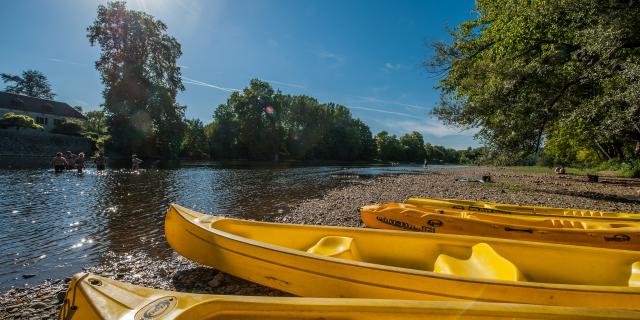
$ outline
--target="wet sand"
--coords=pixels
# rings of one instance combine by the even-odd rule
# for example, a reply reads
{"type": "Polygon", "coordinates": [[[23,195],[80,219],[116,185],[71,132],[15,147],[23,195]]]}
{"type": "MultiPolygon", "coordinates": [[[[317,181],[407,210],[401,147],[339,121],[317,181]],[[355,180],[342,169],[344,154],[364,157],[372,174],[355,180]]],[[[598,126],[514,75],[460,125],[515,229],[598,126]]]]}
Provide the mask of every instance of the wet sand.
{"type": "MultiPolygon", "coordinates": [[[[361,178],[355,176],[342,186],[330,190],[320,197],[308,199],[297,204],[290,214],[273,218],[276,222],[362,227],[357,210],[361,206],[374,203],[400,202],[409,197],[426,197],[472,199],[528,205],[536,205],[630,212],[640,212],[640,203],[637,199],[637,191],[640,187],[640,179],[627,179],[601,178],[599,183],[588,182],[585,176],[563,176],[523,173],[507,168],[483,167],[471,167],[433,170],[426,169],[424,175],[404,175],[361,178]],[[461,182],[460,178],[479,179],[484,175],[490,175],[493,183],[461,182]]],[[[223,294],[284,296],[288,294],[221,273],[214,269],[200,266],[176,254],[166,259],[155,259],[140,251],[122,255],[109,254],[104,264],[87,268],[88,272],[143,286],[185,292],[223,294]]],[[[66,290],[69,278],[43,282],[37,286],[16,288],[0,293],[0,319],[47,319],[55,317],[66,290]]]]}

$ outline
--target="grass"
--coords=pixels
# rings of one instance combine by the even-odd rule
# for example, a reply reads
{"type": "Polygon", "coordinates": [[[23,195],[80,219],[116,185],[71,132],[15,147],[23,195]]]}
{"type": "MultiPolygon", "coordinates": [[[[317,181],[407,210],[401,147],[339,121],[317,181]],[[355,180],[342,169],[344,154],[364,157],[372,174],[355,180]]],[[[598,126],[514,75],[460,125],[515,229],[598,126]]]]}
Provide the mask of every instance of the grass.
{"type": "MultiPolygon", "coordinates": [[[[582,175],[593,174],[601,176],[620,177],[629,177],[633,176],[633,173],[625,168],[619,168],[600,166],[602,167],[590,168],[579,168],[565,167],[566,173],[572,175],[582,175]]],[[[551,168],[542,166],[514,166],[509,168],[517,172],[536,174],[555,174],[555,168],[551,168]]]]}
{"type": "MultiPolygon", "coordinates": [[[[514,166],[509,168],[515,171],[524,173],[543,174],[555,174],[555,168],[551,168],[542,166],[514,166]]],[[[592,170],[588,169],[565,167],[566,173],[569,174],[576,175],[599,174],[599,172],[593,172],[592,170]]],[[[608,171],[609,175],[616,172],[609,172],[608,171]]]]}

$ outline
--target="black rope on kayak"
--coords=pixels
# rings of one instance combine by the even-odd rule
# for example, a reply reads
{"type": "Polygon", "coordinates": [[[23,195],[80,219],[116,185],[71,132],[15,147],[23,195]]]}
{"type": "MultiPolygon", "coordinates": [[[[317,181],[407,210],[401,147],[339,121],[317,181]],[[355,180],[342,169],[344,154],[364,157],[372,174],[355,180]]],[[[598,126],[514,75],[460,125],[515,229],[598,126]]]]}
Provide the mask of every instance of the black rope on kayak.
{"type": "Polygon", "coordinates": [[[64,306],[61,310],[62,316],[61,314],[61,318],[65,320],[69,320],[72,319],[74,314],[78,307],[75,305],[76,295],[77,288],[82,281],[87,277],[90,275],[87,273],[77,280],[74,285],[73,288],[72,294],[73,296],[71,301],[69,301],[68,297],[65,301],[65,305],[64,306]],[[69,305],[69,306],[67,310],[66,306],[69,305]]]}

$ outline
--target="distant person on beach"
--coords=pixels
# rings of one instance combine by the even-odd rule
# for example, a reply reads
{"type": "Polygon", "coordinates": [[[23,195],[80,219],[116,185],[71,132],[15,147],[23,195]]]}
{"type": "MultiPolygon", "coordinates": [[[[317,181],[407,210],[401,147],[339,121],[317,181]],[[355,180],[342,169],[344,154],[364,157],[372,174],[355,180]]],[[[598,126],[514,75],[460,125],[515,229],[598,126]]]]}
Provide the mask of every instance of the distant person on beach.
{"type": "Polygon", "coordinates": [[[52,159],[51,163],[53,166],[56,173],[60,173],[64,172],[64,171],[68,165],[67,160],[63,157],[62,152],[57,152],[56,156],[52,159]]]}
{"type": "Polygon", "coordinates": [[[96,168],[98,172],[103,172],[105,169],[105,159],[103,154],[102,153],[98,153],[95,158],[94,161],[96,165],[96,168]]]}
{"type": "Polygon", "coordinates": [[[426,158],[425,157],[423,164],[423,168],[426,168],[428,164],[428,162],[426,158]]]}
{"type": "Polygon", "coordinates": [[[85,166],[84,161],[85,161],[85,157],[84,153],[80,152],[77,157],[75,165],[79,174],[82,174],[85,166]]]}
{"type": "Polygon", "coordinates": [[[68,151],[66,152],[67,168],[69,170],[71,170],[75,168],[75,164],[77,156],[70,151],[68,151]]]}
{"type": "Polygon", "coordinates": [[[133,154],[131,159],[132,165],[131,169],[132,171],[136,171],[139,170],[139,165],[143,162],[142,160],[138,158],[136,154],[133,154]]]}

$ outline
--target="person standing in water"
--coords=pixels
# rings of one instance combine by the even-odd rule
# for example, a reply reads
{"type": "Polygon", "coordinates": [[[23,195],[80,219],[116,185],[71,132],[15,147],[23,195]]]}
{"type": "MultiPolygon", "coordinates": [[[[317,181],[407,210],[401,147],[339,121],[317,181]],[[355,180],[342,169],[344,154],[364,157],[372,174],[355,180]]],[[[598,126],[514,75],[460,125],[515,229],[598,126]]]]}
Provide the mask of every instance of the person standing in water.
{"type": "Polygon", "coordinates": [[[62,173],[66,169],[68,165],[67,160],[63,157],[62,152],[57,152],[55,157],[52,159],[51,164],[53,165],[55,173],[62,173]]]}
{"type": "Polygon", "coordinates": [[[131,170],[134,171],[140,170],[139,169],[139,165],[143,162],[142,160],[138,158],[136,154],[133,154],[132,157],[132,161],[131,159],[132,165],[131,170]]]}
{"type": "Polygon", "coordinates": [[[75,163],[77,170],[78,174],[82,174],[85,166],[84,162],[85,158],[83,151],[78,154],[78,156],[76,159],[76,163],[75,163]]]}
{"type": "Polygon", "coordinates": [[[98,153],[95,158],[94,160],[98,172],[101,173],[105,170],[105,159],[103,154],[102,153],[98,153]]]}
{"type": "Polygon", "coordinates": [[[77,156],[70,151],[67,151],[66,154],[67,165],[67,169],[70,170],[74,169],[75,167],[76,158],[77,156]]]}

